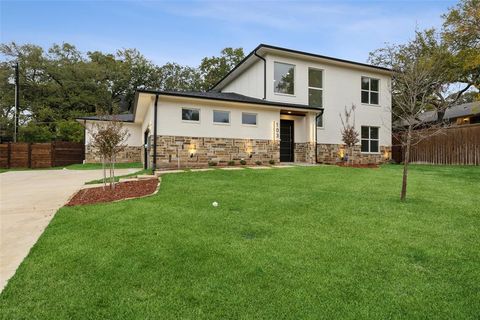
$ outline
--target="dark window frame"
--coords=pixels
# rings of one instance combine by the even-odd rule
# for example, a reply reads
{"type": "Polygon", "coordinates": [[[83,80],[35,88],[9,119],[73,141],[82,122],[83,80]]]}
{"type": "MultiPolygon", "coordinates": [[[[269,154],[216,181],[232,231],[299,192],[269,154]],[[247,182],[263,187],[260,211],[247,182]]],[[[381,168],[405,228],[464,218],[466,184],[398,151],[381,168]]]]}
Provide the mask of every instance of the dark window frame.
{"type": "Polygon", "coordinates": [[[361,148],[361,153],[375,154],[379,154],[380,152],[380,127],[374,126],[369,126],[363,125],[365,126],[361,126],[360,136],[361,148]],[[376,141],[377,143],[377,151],[372,151],[371,142],[372,141],[376,141]],[[362,149],[364,140],[366,142],[367,142],[368,147],[368,151],[363,151],[362,149]],[[377,138],[372,138],[372,129],[377,129],[377,138]],[[363,134],[363,128],[368,128],[368,137],[364,137],[363,134]]]}
{"type": "Polygon", "coordinates": [[[380,104],[380,79],[366,76],[362,76],[361,79],[361,103],[366,105],[379,106],[380,104]],[[368,89],[365,89],[362,87],[364,79],[368,79],[368,89]],[[372,80],[378,81],[377,82],[377,90],[372,90],[372,80]],[[373,93],[377,95],[377,103],[372,103],[372,97],[373,93]],[[363,93],[367,93],[368,101],[366,102],[363,101],[363,93]]]}
{"type": "Polygon", "coordinates": [[[200,123],[201,117],[200,112],[201,114],[200,108],[184,107],[182,107],[181,110],[181,120],[185,122],[194,123],[200,123]],[[198,120],[186,119],[184,119],[184,110],[189,110],[198,111],[198,120]]]}

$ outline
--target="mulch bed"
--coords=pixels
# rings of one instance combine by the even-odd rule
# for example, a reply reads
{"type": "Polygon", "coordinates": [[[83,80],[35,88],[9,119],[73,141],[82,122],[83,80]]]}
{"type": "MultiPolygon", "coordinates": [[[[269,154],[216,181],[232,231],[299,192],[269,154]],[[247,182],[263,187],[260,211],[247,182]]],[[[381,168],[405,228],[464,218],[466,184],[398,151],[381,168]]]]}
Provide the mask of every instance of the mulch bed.
{"type": "Polygon", "coordinates": [[[349,164],[342,162],[336,163],[337,165],[338,166],[345,167],[362,168],[379,168],[379,166],[378,165],[373,163],[367,164],[349,164]]]}
{"type": "Polygon", "coordinates": [[[77,192],[65,206],[72,206],[108,202],[130,198],[140,197],[152,194],[156,190],[158,183],[158,179],[145,179],[145,180],[122,182],[115,184],[115,190],[111,190],[108,184],[104,191],[103,187],[99,187],[83,189],[77,192]]]}

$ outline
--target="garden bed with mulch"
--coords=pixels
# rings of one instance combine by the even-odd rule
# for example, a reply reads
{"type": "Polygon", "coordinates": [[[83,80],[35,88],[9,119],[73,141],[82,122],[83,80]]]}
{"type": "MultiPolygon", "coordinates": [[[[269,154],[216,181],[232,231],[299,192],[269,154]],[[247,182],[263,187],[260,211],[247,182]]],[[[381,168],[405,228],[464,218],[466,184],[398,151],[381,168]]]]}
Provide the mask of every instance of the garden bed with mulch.
{"type": "Polygon", "coordinates": [[[364,164],[350,164],[343,162],[339,162],[335,164],[338,166],[344,167],[361,168],[379,168],[379,166],[378,165],[374,163],[364,164]]]}
{"type": "Polygon", "coordinates": [[[143,197],[151,194],[155,192],[159,183],[158,179],[146,179],[144,180],[132,181],[116,183],[115,190],[111,190],[109,186],[105,187],[105,189],[102,187],[87,188],[79,191],[70,199],[66,206],[73,206],[116,201],[125,199],[143,197]]]}

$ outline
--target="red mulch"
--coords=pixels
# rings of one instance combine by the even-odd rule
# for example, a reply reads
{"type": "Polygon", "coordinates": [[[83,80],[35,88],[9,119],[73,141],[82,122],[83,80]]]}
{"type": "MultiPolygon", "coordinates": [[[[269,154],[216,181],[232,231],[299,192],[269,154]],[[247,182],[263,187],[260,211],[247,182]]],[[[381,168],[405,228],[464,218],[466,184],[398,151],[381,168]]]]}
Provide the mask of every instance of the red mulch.
{"type": "Polygon", "coordinates": [[[348,164],[344,162],[338,162],[337,165],[343,167],[363,168],[379,168],[379,166],[378,165],[373,163],[365,164],[348,164]]]}
{"type": "Polygon", "coordinates": [[[90,204],[106,202],[110,202],[123,199],[145,196],[151,194],[156,190],[158,183],[158,179],[145,179],[145,180],[122,182],[115,184],[115,190],[111,190],[108,184],[104,191],[103,187],[99,187],[83,189],[77,192],[65,206],[72,206],[90,204]]]}

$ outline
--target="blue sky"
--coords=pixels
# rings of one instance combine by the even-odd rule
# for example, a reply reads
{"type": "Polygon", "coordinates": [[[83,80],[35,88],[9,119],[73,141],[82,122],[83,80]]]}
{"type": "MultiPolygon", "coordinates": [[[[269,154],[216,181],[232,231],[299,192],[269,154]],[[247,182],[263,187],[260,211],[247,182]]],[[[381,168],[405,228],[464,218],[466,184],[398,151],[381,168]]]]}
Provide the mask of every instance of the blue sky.
{"type": "Polygon", "coordinates": [[[221,49],[228,46],[243,47],[247,53],[260,43],[264,43],[357,61],[365,62],[370,51],[382,46],[385,42],[400,43],[412,38],[415,28],[440,27],[442,14],[457,1],[254,1],[66,1],[0,1],[0,32],[1,42],[32,43],[47,47],[54,43],[70,42],[83,51],[96,50],[111,52],[121,48],[137,48],[148,58],[159,65],[169,61],[196,66],[204,56],[217,55],[221,49]]]}

